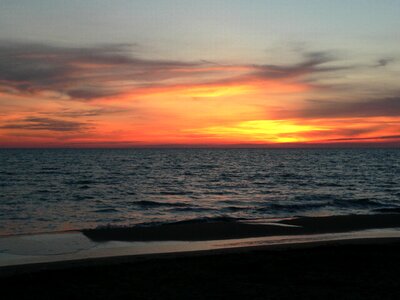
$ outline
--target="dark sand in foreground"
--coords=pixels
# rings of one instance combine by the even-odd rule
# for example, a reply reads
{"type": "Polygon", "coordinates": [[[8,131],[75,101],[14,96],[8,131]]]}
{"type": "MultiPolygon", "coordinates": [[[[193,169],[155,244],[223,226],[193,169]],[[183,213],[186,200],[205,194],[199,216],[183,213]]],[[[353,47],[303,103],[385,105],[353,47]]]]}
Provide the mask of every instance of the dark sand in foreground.
{"type": "Polygon", "coordinates": [[[66,262],[53,264],[30,270],[25,274],[2,276],[0,283],[2,299],[185,299],[400,299],[400,239],[375,239],[371,240],[326,242],[312,245],[304,245],[223,250],[192,254],[158,255],[142,257],[127,257],[100,259],[70,263],[66,262]]]}

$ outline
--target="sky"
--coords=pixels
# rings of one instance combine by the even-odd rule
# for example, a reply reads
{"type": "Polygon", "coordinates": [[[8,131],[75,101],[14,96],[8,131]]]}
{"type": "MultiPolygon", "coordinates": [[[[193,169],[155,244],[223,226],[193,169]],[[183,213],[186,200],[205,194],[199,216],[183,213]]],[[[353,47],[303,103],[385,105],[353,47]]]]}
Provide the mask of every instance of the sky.
{"type": "Polygon", "coordinates": [[[131,147],[154,146],[257,146],[265,147],[330,146],[400,146],[400,0],[355,0],[337,1],[315,0],[142,0],[68,0],[0,0],[0,147],[131,147]]]}

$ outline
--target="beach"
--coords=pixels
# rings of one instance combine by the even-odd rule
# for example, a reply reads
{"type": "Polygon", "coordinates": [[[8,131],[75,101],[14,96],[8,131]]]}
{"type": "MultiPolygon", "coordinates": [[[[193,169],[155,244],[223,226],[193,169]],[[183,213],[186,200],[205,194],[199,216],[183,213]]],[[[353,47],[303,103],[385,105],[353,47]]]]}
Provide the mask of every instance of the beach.
{"type": "Polygon", "coordinates": [[[223,219],[199,222],[181,222],[150,227],[101,228],[69,233],[14,237],[0,240],[2,247],[22,259],[13,261],[6,255],[0,270],[1,293],[8,299],[82,299],[86,298],[105,299],[319,299],[396,299],[400,296],[399,265],[400,241],[400,219],[398,214],[379,214],[375,215],[360,215],[290,218],[268,223],[246,223],[223,219]],[[84,249],[84,239],[92,243],[88,249],[84,249]],[[37,244],[23,244],[27,242],[37,241],[37,244]],[[50,252],[52,243],[57,247],[50,252]],[[74,245],[80,249],[68,248],[74,245]],[[41,249],[33,245],[43,245],[41,249]]]}
{"type": "Polygon", "coordinates": [[[209,218],[199,219],[147,226],[113,227],[104,227],[75,231],[53,232],[37,234],[2,236],[0,240],[0,267],[69,261],[76,261],[101,258],[205,251],[222,250],[281,245],[313,244],[330,241],[370,239],[400,238],[400,221],[399,214],[382,214],[329,216],[319,217],[297,217],[281,219],[250,221],[244,220],[240,221],[230,218],[209,218]]]}
{"type": "Polygon", "coordinates": [[[102,151],[94,149],[85,151],[71,150],[52,151],[12,150],[2,152],[4,171],[0,175],[5,198],[0,204],[0,217],[4,225],[0,229],[0,289],[3,299],[126,299],[400,299],[398,286],[400,238],[399,174],[397,170],[399,154],[398,150],[282,150],[270,151],[245,149],[231,150],[159,150],[155,149],[102,151]],[[77,162],[85,167],[75,169],[77,162]]]}
{"type": "Polygon", "coordinates": [[[102,258],[88,260],[19,266],[1,269],[1,292],[5,299],[124,299],[128,298],[137,299],[366,299],[398,299],[400,295],[400,284],[398,277],[400,266],[398,262],[400,247],[400,238],[390,239],[364,239],[341,241],[331,241],[307,244],[265,246],[182,253],[102,258]]]}

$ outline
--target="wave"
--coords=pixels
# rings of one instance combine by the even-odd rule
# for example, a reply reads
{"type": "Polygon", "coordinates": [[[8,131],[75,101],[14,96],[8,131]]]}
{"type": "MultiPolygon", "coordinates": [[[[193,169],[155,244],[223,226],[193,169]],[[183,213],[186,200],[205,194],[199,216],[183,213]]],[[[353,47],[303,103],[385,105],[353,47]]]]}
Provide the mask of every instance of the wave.
{"type": "Polygon", "coordinates": [[[112,224],[100,225],[95,228],[89,229],[85,229],[82,231],[93,230],[117,229],[125,229],[141,227],[153,227],[173,225],[182,224],[193,224],[216,223],[230,223],[244,221],[250,219],[242,218],[237,218],[223,215],[221,216],[206,217],[196,218],[192,218],[175,221],[170,220],[168,221],[161,221],[147,222],[130,225],[112,224]]]}
{"type": "Polygon", "coordinates": [[[313,210],[324,208],[338,208],[347,209],[352,208],[361,209],[365,208],[366,209],[376,208],[385,209],[386,204],[384,204],[376,200],[366,198],[358,199],[336,199],[332,198],[325,201],[321,201],[315,202],[316,198],[313,196],[309,198],[314,200],[313,202],[293,203],[294,202],[284,203],[275,203],[271,202],[267,203],[262,207],[256,207],[255,210],[261,212],[271,211],[272,212],[280,212],[284,211],[291,212],[313,210]]]}
{"type": "Polygon", "coordinates": [[[174,222],[166,223],[166,225],[171,224],[193,224],[208,223],[227,222],[229,223],[242,221],[247,219],[243,218],[237,218],[223,215],[223,216],[208,217],[196,218],[188,219],[174,222]]]}
{"type": "Polygon", "coordinates": [[[396,228],[400,227],[400,218],[395,214],[361,215],[339,215],[331,216],[299,217],[262,224],[251,223],[251,220],[243,221],[239,218],[234,218],[227,216],[223,216],[199,218],[150,226],[110,227],[82,230],[82,233],[92,240],[99,241],[119,240],[124,241],[193,241],[242,238],[266,236],[334,233],[373,229],[396,228]]]}
{"type": "Polygon", "coordinates": [[[96,184],[96,182],[92,180],[72,180],[64,182],[68,185],[85,185],[96,184]]]}
{"type": "Polygon", "coordinates": [[[386,208],[374,209],[375,212],[386,213],[400,213],[400,207],[390,207],[386,208]]]}
{"type": "Polygon", "coordinates": [[[118,212],[118,210],[113,208],[105,208],[103,209],[98,209],[93,211],[93,212],[100,213],[109,213],[118,212]]]}
{"type": "Polygon", "coordinates": [[[169,211],[180,212],[203,212],[218,211],[218,209],[214,208],[200,207],[187,206],[183,207],[175,207],[170,209],[169,211]]]}
{"type": "Polygon", "coordinates": [[[179,195],[177,196],[182,195],[190,195],[194,193],[190,191],[161,191],[156,194],[163,195],[167,195],[165,196],[172,195],[170,196],[179,195]]]}
{"type": "Polygon", "coordinates": [[[131,204],[137,205],[143,207],[163,207],[161,206],[168,207],[188,207],[193,205],[181,202],[161,202],[146,200],[142,200],[140,201],[136,201],[131,204]]]}
{"type": "Polygon", "coordinates": [[[278,204],[272,203],[265,207],[261,207],[256,209],[256,210],[261,212],[270,211],[282,211],[282,210],[291,212],[296,211],[305,211],[311,209],[315,209],[325,207],[329,205],[329,203],[317,203],[297,204],[278,204]]]}
{"type": "Polygon", "coordinates": [[[340,200],[335,195],[329,194],[305,194],[301,195],[295,195],[293,198],[294,201],[331,201],[340,200]]]}
{"type": "Polygon", "coordinates": [[[387,205],[375,200],[367,198],[361,198],[359,199],[338,199],[332,202],[333,206],[350,207],[364,208],[379,207],[385,206],[387,205]]]}
{"type": "Polygon", "coordinates": [[[247,207],[249,206],[244,207],[240,206],[227,206],[229,207],[224,207],[223,210],[232,211],[232,212],[239,211],[243,211],[247,210],[254,209],[254,207],[247,207]]]}

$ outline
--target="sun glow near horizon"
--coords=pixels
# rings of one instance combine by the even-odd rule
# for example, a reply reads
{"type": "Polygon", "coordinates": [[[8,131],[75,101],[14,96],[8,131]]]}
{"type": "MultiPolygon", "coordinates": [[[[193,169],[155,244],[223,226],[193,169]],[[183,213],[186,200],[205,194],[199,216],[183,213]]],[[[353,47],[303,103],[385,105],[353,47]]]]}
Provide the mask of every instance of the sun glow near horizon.
{"type": "Polygon", "coordinates": [[[75,3],[52,4],[54,11],[60,12],[58,22],[50,22],[45,10],[39,12],[31,1],[22,0],[26,5],[4,4],[7,10],[0,10],[0,27],[0,147],[92,146],[201,145],[228,145],[232,144],[281,145],[309,143],[328,144],[342,143],[359,144],[365,143],[398,145],[400,141],[400,96],[397,79],[400,75],[399,45],[392,42],[398,34],[400,6],[393,3],[372,3],[376,23],[365,22],[371,11],[351,0],[343,4],[329,4],[337,19],[327,18],[326,4],[314,1],[290,1],[293,11],[279,1],[256,1],[252,10],[245,1],[239,0],[236,4],[223,0],[205,4],[190,1],[181,2],[178,10],[167,5],[153,6],[146,2],[101,6],[90,0],[85,2],[93,13],[88,14],[75,3]],[[96,20],[96,13],[107,18],[96,26],[82,25],[81,20],[96,20]],[[315,27],[321,31],[316,39],[315,27]],[[363,35],[367,27],[369,39],[363,35]]]}
{"type": "Polygon", "coordinates": [[[201,134],[209,135],[225,139],[230,139],[239,142],[259,142],[282,143],[304,142],[309,140],[306,138],[302,137],[301,133],[315,131],[330,130],[323,127],[296,124],[292,122],[283,120],[254,120],[250,121],[246,121],[230,126],[219,126],[209,127],[198,130],[192,130],[201,134]]]}

